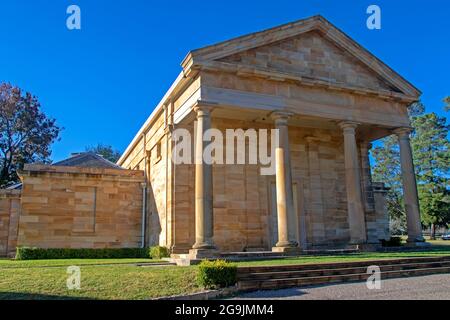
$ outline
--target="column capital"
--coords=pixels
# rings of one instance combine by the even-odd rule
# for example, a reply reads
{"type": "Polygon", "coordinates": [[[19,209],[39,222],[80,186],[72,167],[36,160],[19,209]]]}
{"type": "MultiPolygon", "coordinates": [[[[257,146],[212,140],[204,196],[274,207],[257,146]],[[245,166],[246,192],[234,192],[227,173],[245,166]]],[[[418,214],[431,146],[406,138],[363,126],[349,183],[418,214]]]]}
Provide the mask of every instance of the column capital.
{"type": "Polygon", "coordinates": [[[338,123],[339,127],[343,130],[344,134],[348,133],[349,134],[354,134],[356,129],[360,124],[356,122],[352,121],[342,121],[338,123]]]}
{"type": "Polygon", "coordinates": [[[215,103],[206,101],[198,100],[194,105],[192,108],[193,111],[197,113],[197,117],[210,116],[210,114],[215,107],[217,107],[217,104],[215,103]]]}
{"type": "Polygon", "coordinates": [[[213,109],[211,106],[199,105],[197,105],[193,107],[193,111],[196,112],[197,118],[206,117],[210,117],[211,113],[213,109]]]}
{"type": "Polygon", "coordinates": [[[393,130],[394,134],[395,134],[400,138],[408,138],[409,140],[409,136],[413,130],[411,127],[401,127],[393,130]]]}
{"type": "Polygon", "coordinates": [[[285,111],[275,111],[270,114],[270,117],[275,121],[276,125],[287,125],[287,122],[290,117],[292,117],[293,113],[285,111]]]}

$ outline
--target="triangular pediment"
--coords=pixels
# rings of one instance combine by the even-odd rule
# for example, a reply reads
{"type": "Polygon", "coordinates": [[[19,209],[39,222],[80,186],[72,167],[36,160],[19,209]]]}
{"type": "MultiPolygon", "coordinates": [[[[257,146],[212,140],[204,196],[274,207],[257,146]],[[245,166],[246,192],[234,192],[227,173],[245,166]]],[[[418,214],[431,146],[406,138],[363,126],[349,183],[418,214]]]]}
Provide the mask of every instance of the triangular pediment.
{"type": "Polygon", "coordinates": [[[419,90],[398,74],[334,26],[321,16],[316,16],[311,18],[234,39],[193,51],[188,56],[183,63],[184,69],[205,66],[219,68],[223,67],[233,70],[248,70],[268,74],[279,75],[306,81],[317,81],[337,87],[366,90],[372,92],[389,92],[402,95],[412,100],[417,99],[421,94],[419,90]]]}
{"type": "Polygon", "coordinates": [[[362,63],[357,59],[332,43],[319,33],[312,31],[304,34],[274,43],[241,52],[219,59],[218,61],[247,67],[251,67],[263,70],[292,75],[304,78],[329,82],[337,85],[349,87],[359,87],[376,91],[380,90],[401,92],[400,90],[383,79],[362,63]]]}

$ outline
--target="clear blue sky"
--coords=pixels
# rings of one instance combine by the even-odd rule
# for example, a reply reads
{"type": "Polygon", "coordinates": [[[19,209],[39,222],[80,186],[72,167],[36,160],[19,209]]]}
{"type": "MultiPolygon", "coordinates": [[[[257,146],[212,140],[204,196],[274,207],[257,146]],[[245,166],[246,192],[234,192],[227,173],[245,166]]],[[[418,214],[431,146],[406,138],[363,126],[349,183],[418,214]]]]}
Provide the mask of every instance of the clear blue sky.
{"type": "Polygon", "coordinates": [[[0,81],[8,81],[38,96],[46,113],[55,118],[64,129],[61,141],[53,146],[53,160],[59,160],[74,152],[83,150],[86,145],[101,143],[110,144],[123,151],[181,70],[180,63],[189,50],[251,32],[257,31],[320,13],[360,43],[423,91],[423,99],[429,111],[442,112],[442,99],[450,93],[450,2],[446,0],[370,0],[338,1],[334,0],[210,1],[78,0],[17,0],[11,1],[1,0],[0,5],[0,81]],[[373,3],[382,8],[382,31],[371,31],[366,28],[366,8],[373,3]],[[82,30],[70,32],[66,27],[66,9],[71,4],[79,5],[82,12],[82,30]]]}

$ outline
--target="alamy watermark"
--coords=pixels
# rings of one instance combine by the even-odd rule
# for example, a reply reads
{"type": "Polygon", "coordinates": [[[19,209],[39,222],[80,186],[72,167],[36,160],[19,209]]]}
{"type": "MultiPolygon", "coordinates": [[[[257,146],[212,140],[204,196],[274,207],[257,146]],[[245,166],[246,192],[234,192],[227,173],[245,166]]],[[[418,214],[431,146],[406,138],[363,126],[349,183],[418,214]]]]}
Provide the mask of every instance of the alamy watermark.
{"type": "Polygon", "coordinates": [[[80,290],[81,288],[81,271],[80,267],[76,266],[69,266],[66,271],[66,272],[69,276],[67,277],[66,284],[68,290],[80,290]]]}
{"type": "Polygon", "coordinates": [[[71,5],[67,7],[66,13],[69,15],[66,20],[66,27],[70,30],[80,30],[81,28],[81,10],[79,6],[77,5],[71,5]]]}
{"type": "Polygon", "coordinates": [[[242,164],[261,165],[260,172],[261,175],[275,175],[275,155],[279,147],[279,129],[258,129],[226,129],[224,134],[220,129],[207,129],[203,134],[198,136],[195,131],[193,136],[203,140],[197,141],[193,139],[189,130],[182,128],[178,128],[173,131],[172,138],[175,144],[172,154],[172,160],[174,164],[199,164],[203,163],[208,164],[227,165],[242,164]],[[204,145],[204,148],[196,147],[200,144],[204,145]],[[269,154],[268,147],[270,143],[270,152],[269,154]]]}
{"type": "Polygon", "coordinates": [[[367,269],[367,274],[370,275],[366,281],[366,285],[369,290],[380,290],[381,288],[381,270],[379,266],[373,265],[374,266],[369,266],[367,269]]]}
{"type": "Polygon", "coordinates": [[[370,5],[367,9],[366,13],[370,15],[367,19],[366,25],[369,30],[380,30],[381,28],[381,8],[377,5],[370,5]]]}

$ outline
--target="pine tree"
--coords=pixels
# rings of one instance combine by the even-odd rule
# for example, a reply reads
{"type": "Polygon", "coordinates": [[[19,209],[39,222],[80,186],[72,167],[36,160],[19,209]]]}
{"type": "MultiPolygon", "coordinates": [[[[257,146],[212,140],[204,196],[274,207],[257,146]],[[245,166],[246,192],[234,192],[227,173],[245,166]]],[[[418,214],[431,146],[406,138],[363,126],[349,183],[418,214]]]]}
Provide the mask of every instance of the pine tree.
{"type": "Polygon", "coordinates": [[[439,117],[435,112],[412,118],[412,124],[415,129],[411,140],[415,161],[416,174],[418,183],[419,195],[423,224],[431,227],[431,237],[435,239],[435,230],[437,226],[446,226],[450,221],[450,206],[445,200],[449,194],[450,158],[450,143],[448,139],[449,127],[445,117],[439,117]]]}

